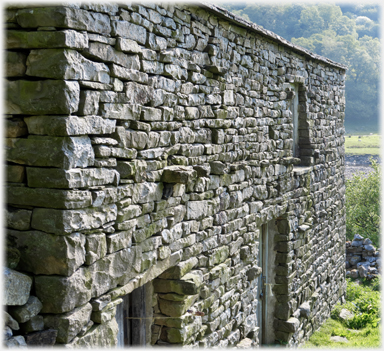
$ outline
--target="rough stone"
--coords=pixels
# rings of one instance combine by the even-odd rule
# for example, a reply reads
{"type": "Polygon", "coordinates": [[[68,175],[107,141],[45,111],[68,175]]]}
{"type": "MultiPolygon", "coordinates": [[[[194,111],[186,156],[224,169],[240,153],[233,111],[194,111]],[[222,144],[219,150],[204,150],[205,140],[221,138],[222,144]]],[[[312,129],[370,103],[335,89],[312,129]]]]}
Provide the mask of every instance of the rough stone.
{"type": "Polygon", "coordinates": [[[42,313],[62,313],[71,311],[76,307],[81,306],[88,302],[91,298],[91,292],[90,288],[92,283],[90,274],[86,269],[81,267],[75,273],[68,277],[63,277],[56,275],[49,276],[41,275],[35,277],[35,288],[37,296],[43,304],[42,313]]]}
{"type": "Polygon", "coordinates": [[[32,81],[22,80],[16,80],[14,81],[8,81],[6,87],[6,93],[7,97],[6,104],[6,113],[13,114],[29,114],[33,115],[48,114],[70,114],[78,110],[80,88],[78,82],[73,81],[53,80],[32,81]]]}
{"type": "Polygon", "coordinates": [[[117,215],[117,206],[113,204],[97,207],[97,209],[67,210],[62,210],[50,209],[36,208],[33,210],[31,227],[35,229],[59,235],[65,235],[74,232],[99,228],[104,224],[115,220],[117,215]]]}
{"type": "Polygon", "coordinates": [[[43,346],[47,347],[48,346],[52,346],[55,344],[57,335],[57,330],[52,329],[48,329],[42,331],[34,332],[27,334],[25,337],[26,345],[34,347],[39,346],[43,346]]]}
{"type": "Polygon", "coordinates": [[[42,49],[40,50],[32,50],[29,55],[27,61],[27,69],[26,74],[30,76],[55,79],[80,80],[94,81],[104,83],[110,83],[109,69],[108,66],[102,63],[94,62],[90,61],[74,50],[68,49],[42,49]]]}
{"type": "Polygon", "coordinates": [[[7,227],[18,230],[26,230],[30,229],[30,225],[32,212],[28,210],[13,208],[15,209],[6,209],[6,219],[7,227]]]}
{"type": "Polygon", "coordinates": [[[9,306],[8,311],[13,318],[19,323],[24,323],[28,321],[33,317],[37,316],[39,312],[40,312],[42,308],[42,304],[38,298],[34,296],[29,296],[28,300],[27,301],[25,305],[14,307],[10,307],[9,306]]]}
{"type": "Polygon", "coordinates": [[[42,49],[61,48],[82,49],[88,47],[88,36],[83,33],[73,30],[43,31],[34,31],[26,32],[18,30],[8,30],[6,37],[6,46],[10,49],[42,49]]]}
{"type": "Polygon", "coordinates": [[[23,28],[51,27],[68,28],[84,31],[83,30],[106,35],[110,34],[111,28],[109,16],[105,14],[83,10],[77,8],[56,6],[58,7],[38,7],[18,10],[16,16],[18,24],[23,28]]]}
{"type": "Polygon", "coordinates": [[[5,293],[3,296],[3,305],[12,306],[24,305],[28,300],[30,291],[32,284],[32,279],[28,276],[8,268],[4,268],[3,274],[3,278],[5,293]]]}
{"type": "MultiPolygon", "coordinates": [[[[69,209],[89,207],[92,203],[92,196],[90,191],[49,189],[41,188],[13,187],[7,187],[7,199],[10,204],[28,206],[47,207],[52,208],[69,209]]],[[[13,210],[18,214],[8,212],[8,216],[11,221],[8,226],[14,229],[22,230],[26,230],[30,229],[30,219],[27,219],[31,211],[21,210],[13,210]],[[24,224],[15,224],[15,220],[20,217],[22,216],[24,224]]]]}
{"type": "Polygon", "coordinates": [[[93,134],[110,134],[115,131],[116,121],[103,118],[99,116],[87,116],[83,117],[71,116],[34,116],[25,119],[30,134],[57,136],[69,136],[93,134]]]}
{"type": "Polygon", "coordinates": [[[44,315],[44,323],[46,327],[51,328],[57,330],[57,343],[68,343],[72,341],[81,331],[88,323],[91,316],[92,308],[91,303],[86,303],[85,305],[77,307],[71,311],[63,314],[57,315],[48,314],[44,315]]]}
{"type": "Polygon", "coordinates": [[[37,231],[24,231],[8,230],[8,236],[13,239],[15,246],[19,249],[21,256],[18,268],[24,271],[36,274],[42,274],[51,275],[55,274],[68,276],[74,273],[85,261],[85,250],[84,252],[85,239],[84,235],[78,233],[74,233],[70,235],[60,236],[37,231]]]}
{"type": "Polygon", "coordinates": [[[28,139],[12,138],[6,139],[7,161],[33,166],[50,167],[58,167],[66,169],[91,166],[94,164],[94,154],[89,136],[67,137],[53,137],[29,136],[28,139]],[[40,151],[37,154],[35,151],[36,149],[40,151]]]}
{"type": "Polygon", "coordinates": [[[58,169],[40,168],[28,167],[27,172],[28,186],[35,188],[55,188],[64,189],[83,188],[89,186],[96,186],[110,184],[114,183],[116,176],[116,171],[102,168],[72,169],[68,170],[58,169]]]}

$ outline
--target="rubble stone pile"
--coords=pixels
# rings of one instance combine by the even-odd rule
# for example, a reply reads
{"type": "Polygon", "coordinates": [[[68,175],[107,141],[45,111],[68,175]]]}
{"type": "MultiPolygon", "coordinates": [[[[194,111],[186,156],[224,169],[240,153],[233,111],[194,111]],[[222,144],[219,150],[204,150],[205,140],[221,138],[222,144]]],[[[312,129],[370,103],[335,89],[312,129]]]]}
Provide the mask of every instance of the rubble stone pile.
{"type": "Polygon", "coordinates": [[[365,238],[358,234],[357,233],[354,237],[353,241],[346,241],[346,275],[354,278],[358,278],[358,277],[371,279],[375,277],[381,273],[381,267],[380,248],[375,248],[372,244],[372,240],[365,238]]]}

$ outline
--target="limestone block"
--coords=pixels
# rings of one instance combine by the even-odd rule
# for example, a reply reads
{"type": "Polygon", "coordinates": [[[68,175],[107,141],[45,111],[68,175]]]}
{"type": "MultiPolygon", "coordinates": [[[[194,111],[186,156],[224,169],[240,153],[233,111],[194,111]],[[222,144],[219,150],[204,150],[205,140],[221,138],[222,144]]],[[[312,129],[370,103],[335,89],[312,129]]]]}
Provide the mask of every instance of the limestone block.
{"type": "Polygon", "coordinates": [[[57,136],[68,136],[94,134],[110,134],[115,131],[116,121],[103,118],[99,116],[87,116],[83,117],[71,116],[32,116],[25,119],[30,134],[57,136]]]}
{"type": "Polygon", "coordinates": [[[112,36],[116,36],[124,38],[133,40],[139,43],[144,45],[146,43],[147,39],[147,31],[144,27],[125,21],[111,21],[112,27],[112,36]]]}
{"type": "Polygon", "coordinates": [[[19,336],[12,337],[9,339],[5,341],[4,345],[8,348],[16,348],[14,347],[21,348],[27,348],[27,345],[23,336],[19,335],[19,336]]]}
{"type": "Polygon", "coordinates": [[[61,48],[82,49],[88,47],[88,36],[84,33],[73,30],[43,31],[31,31],[29,32],[17,30],[8,30],[6,33],[6,45],[8,49],[44,49],[61,48]]]}
{"type": "Polygon", "coordinates": [[[4,313],[4,323],[5,325],[10,327],[13,330],[19,330],[19,325],[17,321],[8,313],[5,310],[4,313]]]}
{"type": "Polygon", "coordinates": [[[19,25],[23,28],[51,27],[68,28],[84,31],[83,30],[100,34],[106,35],[110,34],[111,28],[110,19],[108,15],[79,9],[77,8],[59,6],[61,7],[41,7],[22,9],[17,11],[16,18],[19,25]]]}
{"type": "Polygon", "coordinates": [[[22,306],[13,307],[9,307],[8,310],[9,314],[19,323],[24,323],[31,319],[33,317],[37,315],[38,315],[42,308],[42,304],[38,298],[34,296],[30,296],[25,304],[22,306]]]}
{"type": "MultiPolygon", "coordinates": [[[[132,81],[145,84],[148,83],[148,74],[145,73],[135,69],[132,69],[120,66],[115,64],[111,64],[110,67],[110,73],[111,77],[115,77],[120,79],[123,80],[132,81]]],[[[123,83],[121,82],[122,87],[119,91],[123,91],[123,83]]]]}
{"type": "Polygon", "coordinates": [[[178,263],[176,266],[169,269],[159,276],[159,278],[164,279],[179,279],[192,270],[192,268],[198,264],[198,259],[195,257],[191,257],[191,258],[185,261],[178,263]]]}
{"type": "Polygon", "coordinates": [[[88,48],[83,51],[83,54],[93,59],[99,60],[104,62],[108,62],[115,63],[126,68],[136,70],[140,70],[140,61],[138,55],[128,55],[116,50],[110,45],[105,44],[96,42],[91,42],[88,48]]]}
{"type": "Polygon", "coordinates": [[[12,138],[6,139],[7,159],[9,161],[33,166],[58,167],[68,169],[78,167],[83,167],[92,166],[94,162],[94,154],[91,142],[88,136],[72,137],[53,137],[29,136],[28,139],[12,138]]]}
{"type": "Polygon", "coordinates": [[[27,55],[24,53],[18,52],[6,51],[6,58],[5,56],[6,61],[5,76],[8,77],[21,77],[25,74],[26,68],[26,63],[27,55]]]}
{"type": "Polygon", "coordinates": [[[161,183],[155,183],[145,182],[143,183],[138,183],[134,184],[133,188],[132,199],[133,203],[142,204],[148,202],[156,201],[160,201],[162,197],[163,193],[163,184],[161,183]]]}
{"type": "Polygon", "coordinates": [[[7,227],[18,230],[26,230],[30,229],[30,224],[32,211],[21,209],[6,209],[6,219],[7,227]]]}
{"type": "Polygon", "coordinates": [[[179,183],[186,184],[193,180],[196,176],[196,171],[191,167],[186,166],[182,167],[178,166],[170,166],[165,168],[164,169],[162,175],[161,181],[163,182],[170,183],[179,183]]]}
{"type": "Polygon", "coordinates": [[[144,105],[148,103],[153,99],[154,95],[154,91],[153,87],[136,83],[134,82],[129,82],[124,84],[124,87],[125,93],[131,104],[133,104],[144,105]]]}
{"type": "Polygon", "coordinates": [[[27,135],[28,133],[27,127],[23,119],[17,118],[14,119],[8,119],[7,118],[5,128],[6,126],[5,132],[6,130],[5,137],[8,138],[16,138],[18,137],[27,135]]]}
{"type": "Polygon", "coordinates": [[[197,285],[193,280],[180,280],[160,279],[156,279],[153,281],[154,291],[158,293],[174,293],[184,295],[193,295],[198,294],[199,290],[199,281],[197,285]]]}
{"type": "Polygon", "coordinates": [[[125,221],[130,219],[135,218],[141,215],[142,214],[142,210],[141,206],[137,205],[131,205],[126,207],[125,207],[118,211],[116,220],[119,222],[125,221]]]}
{"type": "MultiPolygon", "coordinates": [[[[43,207],[66,209],[82,208],[92,206],[92,197],[90,191],[74,190],[67,190],[21,187],[11,187],[7,187],[7,200],[9,204],[20,205],[43,207]]],[[[26,228],[26,225],[21,229],[21,226],[16,228],[14,223],[12,229],[27,230],[31,227],[26,228]]],[[[24,214],[24,210],[17,210],[26,221],[26,214],[24,214]]],[[[9,215],[13,218],[11,222],[15,222],[14,215],[9,215]]]]}
{"type": "Polygon", "coordinates": [[[209,164],[211,169],[210,173],[216,175],[221,175],[226,173],[227,171],[227,165],[220,161],[213,161],[209,164]]]}
{"type": "Polygon", "coordinates": [[[20,325],[20,328],[21,332],[25,334],[30,333],[36,331],[40,331],[44,329],[44,324],[43,317],[40,315],[38,315],[31,318],[26,322],[20,325]]]}
{"type": "Polygon", "coordinates": [[[46,329],[48,330],[44,330],[30,333],[24,336],[26,343],[29,347],[43,346],[47,347],[48,346],[53,346],[55,343],[57,335],[57,330],[51,329],[46,329]]]}
{"type": "Polygon", "coordinates": [[[90,319],[92,311],[92,307],[90,303],[86,303],[85,305],[78,307],[71,311],[63,314],[55,314],[57,315],[48,314],[44,315],[44,322],[45,326],[54,329],[58,330],[57,337],[57,343],[68,343],[72,341],[81,331],[88,323],[90,319]]]}
{"type": "Polygon", "coordinates": [[[110,81],[109,70],[108,66],[103,63],[93,62],[84,57],[75,50],[67,49],[43,49],[39,50],[31,50],[27,60],[27,69],[26,74],[30,76],[56,79],[79,80],[94,81],[108,84],[110,81]]]}
{"type": "Polygon", "coordinates": [[[310,317],[311,310],[310,305],[308,302],[305,302],[299,306],[300,313],[300,317],[305,317],[303,318],[309,319],[310,317]]]}
{"type": "Polygon", "coordinates": [[[5,292],[3,296],[3,305],[12,306],[24,305],[28,300],[31,287],[32,283],[32,279],[26,275],[5,267],[3,271],[3,287],[5,292]]]}
{"type": "Polygon", "coordinates": [[[129,39],[121,37],[117,37],[116,44],[115,46],[117,50],[125,52],[134,54],[138,54],[142,53],[142,47],[134,40],[129,39]]]}
{"type": "Polygon", "coordinates": [[[100,93],[99,91],[87,90],[82,90],[80,93],[80,98],[78,110],[78,114],[83,116],[84,115],[97,115],[99,110],[99,105],[100,93]]]}
{"type": "Polygon", "coordinates": [[[119,173],[121,178],[129,178],[133,177],[136,183],[137,182],[141,182],[143,179],[147,165],[145,161],[139,160],[133,160],[131,161],[118,161],[117,164],[116,169],[119,173]]]}
{"type": "Polygon", "coordinates": [[[85,268],[81,267],[72,275],[68,277],[63,277],[55,275],[51,276],[39,275],[35,277],[35,290],[37,296],[43,304],[42,313],[62,313],[71,311],[76,307],[81,306],[88,302],[91,298],[91,275],[85,268]]]}
{"type": "Polygon", "coordinates": [[[107,242],[106,237],[104,233],[99,233],[101,234],[89,234],[85,236],[85,265],[89,265],[102,258],[106,255],[107,251],[107,242]]]}
{"type": "Polygon", "coordinates": [[[24,182],[25,174],[25,168],[24,166],[14,165],[6,165],[6,180],[7,182],[16,183],[22,183],[24,182]]]}
{"type": "Polygon", "coordinates": [[[107,305],[104,309],[100,311],[96,311],[92,312],[92,314],[91,319],[96,323],[101,323],[103,324],[109,321],[116,316],[116,306],[122,302],[124,301],[122,299],[118,299],[107,305]]]}
{"type": "Polygon", "coordinates": [[[112,184],[114,182],[116,175],[116,171],[104,168],[70,169],[72,170],[57,169],[28,167],[27,172],[28,186],[38,188],[63,188],[65,189],[90,187],[100,185],[112,184]]]}
{"type": "Polygon", "coordinates": [[[111,234],[106,236],[107,249],[108,253],[112,253],[120,250],[124,248],[131,247],[132,243],[132,230],[125,230],[127,231],[122,231],[111,234]]]}
{"type": "Polygon", "coordinates": [[[142,253],[140,247],[132,247],[130,248],[126,248],[114,253],[107,255],[90,266],[88,268],[88,272],[91,276],[92,281],[91,292],[91,296],[94,297],[100,296],[118,285],[125,285],[140,272],[141,268],[142,253]]]}
{"type": "Polygon", "coordinates": [[[92,327],[84,336],[79,337],[75,337],[73,341],[65,346],[68,348],[85,348],[116,347],[117,343],[118,325],[115,319],[113,319],[107,323],[101,324],[97,324],[92,327]]]}
{"type": "Polygon", "coordinates": [[[35,81],[19,80],[7,81],[6,88],[6,113],[13,114],[30,114],[34,115],[43,114],[70,114],[78,110],[80,90],[79,83],[74,81],[52,80],[35,81]]]}
{"type": "Polygon", "coordinates": [[[94,229],[98,228],[107,223],[116,220],[117,212],[117,206],[114,204],[110,204],[94,208],[78,210],[60,210],[52,209],[36,208],[33,210],[31,227],[35,229],[59,235],[65,235],[77,231],[94,229]]]}
{"type": "Polygon", "coordinates": [[[22,231],[8,230],[8,236],[14,240],[15,247],[19,249],[21,256],[18,268],[24,271],[31,272],[35,274],[45,274],[49,275],[56,274],[68,276],[74,273],[85,261],[85,254],[84,250],[85,238],[82,234],[76,233],[66,236],[59,236],[37,231],[22,231]]]}
{"type": "Polygon", "coordinates": [[[203,327],[201,318],[195,318],[195,319],[192,323],[188,324],[187,324],[180,329],[178,328],[164,328],[164,332],[166,333],[166,341],[170,342],[172,344],[180,344],[184,343],[192,336],[198,333],[202,328],[203,327]]]}
{"type": "Polygon", "coordinates": [[[207,215],[208,211],[208,202],[204,200],[202,201],[188,201],[186,205],[187,212],[186,213],[186,218],[187,220],[196,219],[201,219],[207,215]]]}
{"type": "Polygon", "coordinates": [[[6,326],[4,327],[3,336],[4,340],[6,340],[10,339],[13,335],[12,329],[10,327],[6,326]]]}
{"type": "Polygon", "coordinates": [[[158,300],[159,306],[161,313],[171,317],[179,317],[183,315],[193,304],[197,299],[199,295],[192,295],[184,298],[183,301],[177,302],[179,301],[174,301],[162,299],[161,298],[158,300]]]}
{"type": "Polygon", "coordinates": [[[287,320],[287,321],[276,319],[274,319],[274,328],[277,330],[288,333],[295,333],[298,329],[300,325],[300,322],[297,318],[293,317],[292,317],[287,320]]]}
{"type": "Polygon", "coordinates": [[[100,103],[100,114],[105,118],[117,119],[126,120],[137,120],[139,117],[141,109],[138,105],[127,104],[123,103],[100,103]]]}

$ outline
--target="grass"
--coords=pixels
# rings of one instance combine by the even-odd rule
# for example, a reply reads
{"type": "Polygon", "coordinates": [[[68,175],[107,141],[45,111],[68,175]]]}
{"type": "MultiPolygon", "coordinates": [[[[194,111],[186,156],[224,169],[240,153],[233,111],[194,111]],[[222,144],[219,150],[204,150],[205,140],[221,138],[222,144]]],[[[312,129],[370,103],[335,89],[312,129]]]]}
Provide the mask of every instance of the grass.
{"type": "Polygon", "coordinates": [[[380,155],[380,150],[381,136],[377,134],[373,134],[369,135],[347,135],[345,138],[345,151],[347,155],[359,155],[363,154],[376,155],[380,155]]]}
{"type": "Polygon", "coordinates": [[[320,347],[323,348],[379,348],[381,344],[380,304],[380,280],[368,281],[359,280],[359,284],[347,278],[347,288],[346,303],[343,305],[337,305],[331,313],[331,317],[322,325],[320,329],[313,334],[303,347],[308,348],[320,347]],[[341,320],[338,316],[342,308],[346,308],[354,313],[354,317],[346,321],[341,320]],[[330,340],[330,336],[338,336],[346,338],[348,342],[335,342],[330,340]]]}

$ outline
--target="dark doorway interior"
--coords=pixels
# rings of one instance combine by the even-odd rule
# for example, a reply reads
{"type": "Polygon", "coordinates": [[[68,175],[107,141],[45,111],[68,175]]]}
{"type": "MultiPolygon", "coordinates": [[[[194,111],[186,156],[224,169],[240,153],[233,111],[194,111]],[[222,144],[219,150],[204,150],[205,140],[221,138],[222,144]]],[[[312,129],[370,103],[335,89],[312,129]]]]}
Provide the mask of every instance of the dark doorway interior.
{"type": "Polygon", "coordinates": [[[146,324],[146,284],[136,289],[123,297],[123,302],[117,306],[116,319],[119,326],[118,341],[118,347],[141,346],[145,346],[147,337],[146,336],[147,331],[146,324]]]}

